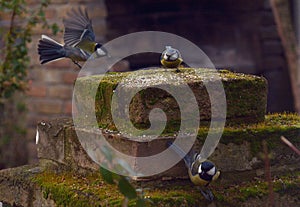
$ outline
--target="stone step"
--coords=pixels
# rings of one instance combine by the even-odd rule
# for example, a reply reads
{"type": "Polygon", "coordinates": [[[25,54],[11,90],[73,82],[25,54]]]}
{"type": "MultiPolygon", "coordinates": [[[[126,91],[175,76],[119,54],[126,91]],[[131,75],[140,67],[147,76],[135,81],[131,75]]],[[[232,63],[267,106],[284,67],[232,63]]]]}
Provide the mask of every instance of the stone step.
{"type": "MultiPolygon", "coordinates": [[[[266,140],[269,148],[269,152],[272,153],[271,167],[275,175],[288,171],[299,170],[299,166],[300,158],[293,151],[280,141],[280,136],[286,136],[298,147],[300,147],[300,117],[292,114],[275,114],[273,115],[267,115],[265,120],[259,124],[242,125],[238,127],[225,127],[222,137],[216,149],[209,159],[213,161],[222,172],[224,179],[230,182],[238,182],[243,177],[248,180],[264,173],[264,163],[261,156],[263,152],[262,145],[262,140],[266,140]]],[[[92,131],[78,128],[76,132],[74,126],[70,119],[59,119],[48,122],[43,122],[38,125],[39,140],[38,143],[38,156],[41,163],[51,160],[61,164],[75,171],[84,168],[98,171],[100,166],[93,161],[100,161],[105,159],[101,147],[96,145],[92,139],[81,143],[78,139],[77,134],[86,135],[82,137],[93,137],[97,138],[98,131],[92,131]],[[85,149],[81,146],[85,145],[85,149]]],[[[125,154],[137,157],[144,157],[152,155],[166,149],[166,141],[176,139],[171,136],[166,137],[162,136],[148,142],[129,139],[118,133],[104,132],[104,137],[114,148],[125,154]]],[[[187,171],[182,161],[165,172],[159,174],[148,179],[160,178],[161,179],[171,179],[187,177],[187,171]]],[[[208,129],[204,127],[199,129],[198,136],[195,145],[195,150],[200,149],[203,144],[207,134],[208,129]]],[[[137,163],[129,163],[133,170],[137,163]]],[[[160,165],[163,163],[151,163],[150,166],[160,165]]]]}
{"type": "MultiPolygon", "coordinates": [[[[35,166],[24,166],[0,171],[0,206],[7,207],[17,206],[22,207],[32,206],[37,207],[43,206],[44,207],[69,206],[75,207],[90,206],[121,206],[124,198],[119,191],[116,186],[105,183],[98,172],[86,172],[82,174],[72,171],[52,171],[35,166]]],[[[194,206],[205,207],[211,204],[201,195],[199,190],[197,189],[187,181],[180,180],[174,181],[163,181],[139,184],[136,187],[144,190],[144,195],[152,201],[149,206],[194,206]]],[[[221,178],[216,182],[211,184],[211,188],[215,196],[214,204],[218,206],[264,206],[269,200],[267,184],[262,177],[249,182],[241,180],[238,184],[234,184],[223,183],[221,178]]],[[[288,174],[281,178],[275,178],[272,182],[274,193],[274,201],[277,206],[298,206],[300,199],[300,186],[299,172],[294,172],[294,174],[288,174]]],[[[134,206],[137,201],[131,200],[130,204],[134,206]]]]}
{"type": "MultiPolygon", "coordinates": [[[[226,114],[227,124],[256,123],[263,121],[266,110],[267,98],[267,81],[262,77],[231,72],[226,70],[222,70],[218,71],[209,69],[197,68],[183,68],[177,73],[172,69],[159,69],[141,70],[133,72],[119,73],[108,73],[104,75],[98,75],[78,78],[75,85],[75,91],[74,96],[77,102],[77,119],[82,120],[81,124],[96,125],[88,120],[96,116],[99,127],[115,130],[121,127],[128,128],[127,121],[123,121],[125,126],[115,125],[116,121],[122,122],[124,118],[123,109],[128,109],[130,119],[133,125],[140,129],[146,129],[150,127],[149,117],[150,111],[156,108],[159,108],[164,111],[167,118],[166,128],[163,132],[173,132],[178,131],[181,121],[192,119],[196,112],[199,111],[201,123],[209,123],[212,117],[212,110],[215,112],[213,116],[216,119],[222,119],[226,118],[222,114],[226,114]],[[186,86],[188,86],[197,102],[195,108],[191,97],[185,94],[189,92],[186,86]],[[113,120],[111,112],[112,106],[117,112],[113,120]],[[127,102],[124,100],[132,95],[134,97],[127,102]],[[116,101],[112,105],[112,96],[116,101]],[[165,88],[170,90],[166,93],[165,88]],[[221,93],[224,89],[225,94],[221,93]]],[[[161,116],[152,115],[153,121],[159,125],[161,116]]]]}

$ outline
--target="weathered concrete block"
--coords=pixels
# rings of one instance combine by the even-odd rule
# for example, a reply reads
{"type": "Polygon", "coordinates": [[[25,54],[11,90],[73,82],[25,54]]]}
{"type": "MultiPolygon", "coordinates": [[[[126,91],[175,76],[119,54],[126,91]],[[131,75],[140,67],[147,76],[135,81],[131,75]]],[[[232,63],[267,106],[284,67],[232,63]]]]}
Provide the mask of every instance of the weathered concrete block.
{"type": "Polygon", "coordinates": [[[48,122],[43,122],[39,123],[37,128],[39,137],[37,142],[38,150],[38,157],[41,163],[42,162],[50,160],[64,165],[71,169],[77,170],[79,168],[90,168],[95,170],[99,168],[90,158],[82,147],[77,137],[74,129],[72,120],[68,118],[62,118],[64,119],[59,119],[48,122]]]}
{"type": "MultiPolygon", "coordinates": [[[[267,81],[263,77],[234,73],[227,71],[221,71],[217,72],[209,69],[195,69],[201,71],[200,75],[195,73],[194,69],[186,68],[175,74],[175,70],[155,69],[124,73],[110,73],[103,76],[94,76],[84,77],[77,79],[75,97],[80,107],[79,111],[95,111],[99,126],[103,128],[116,129],[111,113],[111,100],[115,90],[123,79],[129,76],[133,76],[134,78],[122,85],[121,91],[125,93],[135,90],[139,91],[133,98],[129,106],[123,106],[122,100],[119,100],[119,107],[129,107],[130,119],[135,126],[142,129],[150,127],[149,118],[149,114],[152,109],[159,108],[165,112],[168,120],[165,131],[172,132],[176,131],[179,127],[182,116],[179,107],[172,94],[170,94],[159,88],[168,85],[177,89],[178,94],[186,92],[182,89],[184,84],[188,85],[194,94],[197,102],[201,121],[209,122],[211,118],[211,109],[212,105],[206,87],[208,85],[213,88],[216,81],[216,76],[218,76],[223,84],[226,96],[227,108],[223,106],[227,113],[227,123],[256,123],[264,120],[264,116],[266,111],[267,95],[267,81]],[[90,93],[97,86],[97,94],[90,93]],[[169,75],[174,74],[177,79],[169,75]],[[184,79],[184,83],[177,80],[184,79]],[[87,103],[95,103],[95,107],[91,104],[87,103]]],[[[221,97],[220,91],[214,89],[212,96],[221,97]]]]}

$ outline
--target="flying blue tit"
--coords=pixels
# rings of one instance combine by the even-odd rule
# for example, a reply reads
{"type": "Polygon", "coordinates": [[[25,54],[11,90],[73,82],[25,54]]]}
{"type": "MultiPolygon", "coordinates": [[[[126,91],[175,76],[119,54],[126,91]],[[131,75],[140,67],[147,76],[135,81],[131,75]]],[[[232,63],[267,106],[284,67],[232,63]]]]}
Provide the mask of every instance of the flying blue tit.
{"type": "Polygon", "coordinates": [[[106,50],[102,45],[102,44],[96,42],[95,40],[95,36],[92,25],[92,22],[87,13],[86,9],[82,9],[80,8],[77,10],[73,9],[68,13],[66,18],[63,19],[64,27],[65,27],[64,36],[64,43],[73,47],[79,48],[91,54],[93,53],[98,57],[107,56],[108,54],[106,50]]]}
{"type": "Polygon", "coordinates": [[[177,72],[179,72],[179,71],[178,67],[180,66],[183,61],[183,60],[180,53],[177,49],[173,48],[170,46],[166,46],[165,50],[162,53],[160,59],[160,63],[161,63],[163,67],[168,68],[177,68],[177,72]]]}
{"type": "Polygon", "coordinates": [[[208,200],[212,201],[214,198],[213,193],[207,188],[208,186],[211,182],[216,180],[220,176],[220,172],[215,166],[212,162],[211,162],[207,160],[203,161],[202,162],[199,154],[192,151],[186,154],[183,150],[173,143],[168,141],[167,145],[175,152],[181,157],[183,157],[185,164],[188,169],[188,173],[189,177],[193,184],[194,184],[199,187],[200,190],[204,197],[208,200]],[[207,189],[205,190],[204,190],[200,187],[204,187],[207,189]]]}
{"type": "Polygon", "coordinates": [[[80,61],[85,61],[92,56],[92,58],[96,58],[108,55],[107,54],[107,51],[103,48],[101,44],[95,42],[95,35],[92,27],[92,23],[87,14],[86,10],[82,11],[80,8],[79,11],[72,10],[73,12],[73,16],[69,14],[69,18],[64,19],[65,30],[64,33],[64,45],[57,42],[46,35],[42,35],[42,37],[39,41],[38,48],[38,52],[40,56],[40,61],[42,65],[49,62],[58,60],[62,58],[69,58],[80,68],[82,67],[77,63],[80,61]]]}

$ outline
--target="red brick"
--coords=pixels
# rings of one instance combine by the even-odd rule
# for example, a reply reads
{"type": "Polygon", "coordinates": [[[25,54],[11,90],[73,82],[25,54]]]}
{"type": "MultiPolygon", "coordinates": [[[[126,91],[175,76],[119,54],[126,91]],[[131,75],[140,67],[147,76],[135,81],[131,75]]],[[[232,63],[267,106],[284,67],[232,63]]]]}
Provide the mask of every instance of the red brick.
{"type": "Polygon", "coordinates": [[[11,18],[11,13],[5,12],[0,12],[0,19],[1,21],[6,20],[6,21],[9,20],[10,22],[11,18]]]}
{"type": "Polygon", "coordinates": [[[72,98],[72,87],[68,86],[58,85],[52,85],[54,86],[50,86],[46,89],[48,89],[48,93],[50,97],[52,97],[62,99],[68,99],[72,98]]]}
{"type": "Polygon", "coordinates": [[[98,20],[98,19],[102,17],[106,17],[107,15],[106,5],[105,7],[103,0],[102,2],[98,2],[94,4],[91,4],[87,6],[87,10],[90,17],[91,18],[93,19],[94,18],[98,20]]]}
{"type": "Polygon", "coordinates": [[[110,70],[116,72],[123,72],[131,70],[129,68],[129,62],[125,60],[121,60],[123,61],[120,61],[113,65],[110,70]]]}
{"type": "Polygon", "coordinates": [[[74,65],[70,59],[66,58],[62,59],[60,59],[56,61],[50,62],[44,65],[48,69],[54,68],[55,69],[59,69],[64,68],[62,69],[67,69],[75,67],[78,68],[78,66],[74,65]]]}
{"type": "Polygon", "coordinates": [[[35,102],[35,108],[36,112],[40,113],[49,114],[58,114],[62,113],[62,102],[58,100],[42,100],[35,102]]]}
{"type": "Polygon", "coordinates": [[[47,83],[62,83],[62,79],[63,71],[59,70],[52,70],[42,69],[35,72],[39,73],[38,74],[39,80],[44,82],[47,83]]]}
{"type": "Polygon", "coordinates": [[[64,4],[69,2],[69,0],[51,0],[51,3],[52,5],[57,4],[64,4]]]}
{"type": "Polygon", "coordinates": [[[63,79],[64,83],[71,84],[73,84],[77,78],[78,73],[76,72],[65,72],[63,75],[63,79]]]}
{"type": "Polygon", "coordinates": [[[27,144],[28,158],[29,156],[28,163],[29,164],[34,164],[38,163],[37,154],[37,146],[35,142],[36,141],[32,142],[34,141],[30,142],[27,144]]]}
{"type": "Polygon", "coordinates": [[[267,57],[263,59],[263,63],[264,71],[273,71],[284,70],[282,69],[286,68],[286,64],[285,60],[283,56],[269,56],[271,57],[267,57]]]}
{"type": "Polygon", "coordinates": [[[262,45],[262,49],[263,55],[282,55],[284,54],[282,44],[280,41],[270,40],[268,41],[264,41],[262,45]]]}
{"type": "Polygon", "coordinates": [[[57,13],[55,8],[52,8],[48,7],[45,11],[45,15],[46,19],[52,19],[57,17],[57,13]]]}
{"type": "Polygon", "coordinates": [[[67,114],[71,115],[72,113],[72,101],[67,101],[69,102],[65,102],[64,106],[64,110],[63,110],[65,114],[67,114]]]}
{"type": "Polygon", "coordinates": [[[29,127],[31,128],[27,128],[26,140],[27,139],[29,141],[35,141],[36,135],[36,127],[29,127]]]}
{"type": "Polygon", "coordinates": [[[40,123],[42,121],[47,121],[51,119],[51,116],[48,115],[35,113],[36,112],[35,110],[31,110],[31,112],[32,113],[28,114],[27,119],[27,126],[33,128],[35,128],[39,122],[40,123]]]}
{"type": "Polygon", "coordinates": [[[26,93],[26,94],[30,96],[41,97],[45,97],[46,95],[46,88],[45,86],[37,85],[31,85],[29,89],[26,93]]]}
{"type": "MultiPolygon", "coordinates": [[[[44,23],[37,23],[33,28],[32,32],[34,36],[35,35],[40,35],[44,34],[47,35],[52,38],[56,41],[59,42],[63,42],[63,33],[61,32],[58,33],[54,36],[51,28],[45,28],[43,24],[44,23]]],[[[64,29],[63,24],[62,18],[49,18],[51,19],[47,19],[48,24],[51,25],[55,23],[60,29],[64,29]]]]}
{"type": "Polygon", "coordinates": [[[29,70],[28,73],[27,78],[33,82],[35,83],[39,80],[38,73],[40,73],[40,70],[42,69],[38,68],[33,68],[29,70]]]}

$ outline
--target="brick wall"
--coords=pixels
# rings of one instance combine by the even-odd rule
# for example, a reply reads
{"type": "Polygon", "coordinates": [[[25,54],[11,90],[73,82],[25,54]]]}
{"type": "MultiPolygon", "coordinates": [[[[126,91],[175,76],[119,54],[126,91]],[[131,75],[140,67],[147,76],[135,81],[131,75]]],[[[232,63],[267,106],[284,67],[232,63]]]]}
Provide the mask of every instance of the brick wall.
{"type": "MultiPolygon", "coordinates": [[[[30,81],[30,89],[27,93],[27,103],[28,109],[27,122],[28,128],[27,137],[28,141],[29,163],[36,162],[35,128],[38,122],[42,120],[50,120],[54,118],[65,116],[71,116],[72,110],[72,93],[74,80],[76,79],[78,71],[78,67],[69,60],[62,60],[43,65],[40,65],[39,61],[39,57],[37,53],[37,44],[42,33],[48,35],[59,42],[63,42],[63,34],[61,31],[58,35],[54,36],[49,32],[39,26],[34,31],[33,42],[29,45],[30,49],[31,65],[29,71],[28,77],[30,81]]],[[[69,1],[65,0],[52,0],[52,2],[46,10],[46,16],[50,24],[56,22],[63,29],[62,19],[69,10],[73,7],[84,6],[87,8],[89,16],[93,21],[94,31],[96,34],[97,41],[102,42],[105,40],[106,30],[105,17],[106,19],[106,8],[103,0],[73,0],[69,1]]],[[[31,0],[30,3],[32,6],[36,5],[37,0],[31,0]]]]}
{"type": "Polygon", "coordinates": [[[259,28],[260,32],[261,57],[260,74],[267,78],[269,83],[268,106],[268,111],[293,111],[294,109],[293,102],[294,104],[293,98],[290,80],[288,71],[288,67],[283,48],[276,26],[273,14],[271,8],[269,0],[265,0],[263,8],[260,12],[260,17],[261,19],[259,28]]]}
{"type": "MultiPolygon", "coordinates": [[[[109,40],[126,33],[147,30],[156,30],[174,33],[188,39],[200,47],[210,58],[217,68],[228,68],[234,71],[260,75],[262,75],[267,78],[269,83],[268,106],[268,112],[294,111],[290,80],[289,79],[287,63],[284,54],[279,36],[276,27],[269,0],[247,0],[242,1],[230,0],[200,0],[202,1],[188,0],[184,1],[176,0],[171,1],[167,0],[156,1],[144,0],[133,0],[131,4],[127,4],[120,0],[106,1],[108,13],[107,22],[108,31],[107,35],[109,40]]],[[[146,56],[140,55],[129,58],[132,68],[137,68],[143,65],[152,65],[158,62],[159,55],[146,56]]]]}

